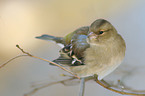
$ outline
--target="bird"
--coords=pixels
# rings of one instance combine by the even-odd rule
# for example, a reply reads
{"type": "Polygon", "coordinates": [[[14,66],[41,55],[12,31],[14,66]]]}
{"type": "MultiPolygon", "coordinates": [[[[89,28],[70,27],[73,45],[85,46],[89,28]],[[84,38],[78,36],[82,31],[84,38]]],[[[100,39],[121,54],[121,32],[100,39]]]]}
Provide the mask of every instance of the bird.
{"type": "Polygon", "coordinates": [[[62,65],[62,66],[66,66],[69,67],[70,70],[78,76],[82,78],[88,77],[90,76],[94,76],[95,73],[98,77],[98,80],[101,80],[115,70],[122,62],[125,56],[126,46],[125,42],[121,35],[120,35],[112,24],[108,21],[104,19],[98,19],[96,20],[88,26],[81,27],[72,32],[67,35],[63,37],[58,37],[45,34],[40,36],[35,37],[38,39],[53,41],[60,45],[61,43],[62,48],[63,49],[59,50],[60,54],[60,56],[56,59],[52,61],[55,62],[62,65]]]}

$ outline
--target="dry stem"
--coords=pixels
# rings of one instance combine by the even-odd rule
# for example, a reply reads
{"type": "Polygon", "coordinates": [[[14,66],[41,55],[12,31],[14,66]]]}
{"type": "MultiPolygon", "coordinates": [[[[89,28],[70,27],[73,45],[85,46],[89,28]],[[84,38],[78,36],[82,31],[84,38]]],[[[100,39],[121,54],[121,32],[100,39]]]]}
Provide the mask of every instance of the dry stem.
{"type": "Polygon", "coordinates": [[[54,62],[52,62],[48,60],[35,56],[27,52],[25,52],[22,48],[21,49],[19,45],[16,45],[16,47],[20,49],[23,53],[29,55],[31,57],[39,59],[50,63],[55,65],[56,66],[57,66],[65,71],[66,71],[71,74],[75,77],[79,79],[81,78],[79,77],[75,74],[69,70],[54,62]]]}
{"type": "Polygon", "coordinates": [[[55,82],[49,83],[43,86],[35,88],[33,90],[23,96],[31,96],[41,89],[45,88],[52,85],[61,83],[62,84],[63,84],[67,81],[73,80],[77,78],[73,77],[65,80],[55,82]]]}
{"type": "Polygon", "coordinates": [[[97,75],[94,75],[95,79],[96,82],[100,85],[106,89],[107,89],[114,92],[125,95],[129,95],[140,96],[145,96],[145,94],[137,93],[129,92],[125,92],[121,91],[111,88],[113,86],[108,86],[104,84],[100,81],[98,80],[97,75]]]}
{"type": "Polygon", "coordinates": [[[20,57],[27,56],[29,55],[19,55],[17,56],[16,56],[10,59],[1,65],[0,66],[1,69],[3,67],[13,60],[20,57]]]}

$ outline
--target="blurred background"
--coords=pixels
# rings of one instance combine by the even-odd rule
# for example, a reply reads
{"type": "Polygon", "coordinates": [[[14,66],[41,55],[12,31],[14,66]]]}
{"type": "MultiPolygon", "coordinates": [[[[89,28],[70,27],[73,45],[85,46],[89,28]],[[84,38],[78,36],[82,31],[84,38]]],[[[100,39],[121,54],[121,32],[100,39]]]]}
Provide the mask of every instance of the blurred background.
{"type": "MultiPolygon", "coordinates": [[[[1,0],[0,3],[0,64],[1,64],[13,57],[17,55],[22,54],[14,45],[19,44],[25,51],[29,52],[34,55],[51,60],[52,60],[58,57],[59,46],[53,43],[45,41],[35,39],[35,37],[44,34],[49,34],[57,36],[64,36],[69,33],[82,26],[90,25],[94,21],[97,19],[102,18],[106,19],[112,23],[125,40],[127,45],[126,57],[121,66],[115,71],[104,79],[107,80],[114,84],[117,80],[121,80],[124,84],[134,89],[145,90],[145,86],[143,85],[145,82],[145,58],[145,19],[145,0],[81,0],[1,0]]],[[[29,57],[21,57],[11,62],[6,66],[0,70],[0,96],[22,96],[26,93],[30,92],[33,88],[31,86],[33,82],[39,83],[40,82],[52,82],[62,80],[66,78],[60,76],[61,73],[67,73],[56,67],[51,66],[46,62],[29,57]]],[[[61,84],[50,86],[37,92],[37,93],[32,96],[77,96],[79,91],[79,84],[72,86],[65,86],[61,84]]],[[[86,82],[85,96],[123,96],[116,93],[107,90],[101,87],[93,81],[86,82]]]]}

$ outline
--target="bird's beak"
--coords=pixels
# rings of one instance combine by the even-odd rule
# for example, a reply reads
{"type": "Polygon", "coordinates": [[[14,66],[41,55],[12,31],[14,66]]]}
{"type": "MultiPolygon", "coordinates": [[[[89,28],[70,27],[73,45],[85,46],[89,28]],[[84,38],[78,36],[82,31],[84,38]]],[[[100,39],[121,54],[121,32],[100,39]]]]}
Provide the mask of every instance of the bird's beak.
{"type": "Polygon", "coordinates": [[[94,32],[90,32],[88,35],[88,38],[91,40],[97,39],[98,38],[98,34],[97,36],[94,32]]]}

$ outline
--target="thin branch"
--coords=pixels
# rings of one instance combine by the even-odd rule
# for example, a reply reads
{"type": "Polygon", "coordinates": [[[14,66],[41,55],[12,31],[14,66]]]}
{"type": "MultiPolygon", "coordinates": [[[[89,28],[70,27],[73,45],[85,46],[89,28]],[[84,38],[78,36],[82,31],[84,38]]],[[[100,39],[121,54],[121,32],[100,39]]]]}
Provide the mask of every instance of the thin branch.
{"type": "Polygon", "coordinates": [[[16,56],[10,59],[1,65],[0,66],[1,69],[3,67],[13,60],[19,58],[20,57],[27,56],[29,55],[19,55],[17,56],[16,56]]]}
{"type": "MultiPolygon", "coordinates": [[[[123,90],[132,92],[139,93],[145,93],[145,90],[135,90],[127,86],[123,85],[123,88],[120,88],[123,90]]],[[[110,87],[118,88],[118,85],[111,85],[110,87]]]]}
{"type": "MultiPolygon", "coordinates": [[[[66,81],[64,79],[63,81],[65,82],[61,83],[66,86],[72,86],[72,85],[80,83],[80,80],[75,77],[70,75],[61,74],[59,75],[65,77],[74,78],[66,81]],[[76,79],[78,81],[72,81],[76,79]],[[67,81],[68,81],[68,82],[67,83],[67,81]]],[[[33,82],[31,86],[31,87],[35,87],[42,86],[46,85],[48,82],[46,83],[45,81],[45,83],[41,81],[41,84],[38,80],[38,82],[33,82]]]]}
{"type": "Polygon", "coordinates": [[[100,81],[98,80],[97,75],[94,75],[95,79],[96,82],[103,87],[111,91],[121,94],[126,95],[130,95],[141,96],[145,96],[145,94],[138,93],[134,93],[130,92],[129,94],[129,92],[125,92],[121,91],[111,88],[108,86],[107,86],[100,81]]]}
{"type": "Polygon", "coordinates": [[[21,50],[24,54],[26,54],[31,57],[39,59],[50,63],[55,65],[56,66],[57,66],[65,71],[66,71],[71,74],[75,77],[79,79],[81,78],[79,77],[75,74],[69,70],[54,62],[52,62],[48,60],[35,56],[27,52],[25,52],[22,48],[21,49],[19,45],[16,45],[17,48],[21,50]]]}
{"type": "Polygon", "coordinates": [[[23,96],[31,96],[37,92],[38,91],[42,89],[55,84],[59,84],[59,83],[63,84],[67,81],[73,80],[77,78],[75,77],[70,78],[65,80],[55,82],[49,83],[43,86],[39,87],[38,87],[34,89],[28,93],[27,93],[23,96]]]}

